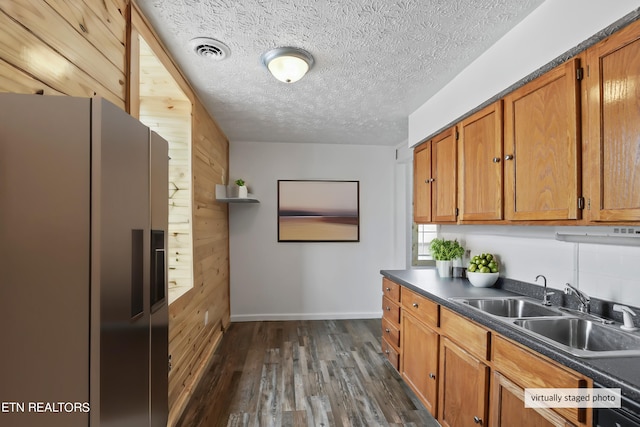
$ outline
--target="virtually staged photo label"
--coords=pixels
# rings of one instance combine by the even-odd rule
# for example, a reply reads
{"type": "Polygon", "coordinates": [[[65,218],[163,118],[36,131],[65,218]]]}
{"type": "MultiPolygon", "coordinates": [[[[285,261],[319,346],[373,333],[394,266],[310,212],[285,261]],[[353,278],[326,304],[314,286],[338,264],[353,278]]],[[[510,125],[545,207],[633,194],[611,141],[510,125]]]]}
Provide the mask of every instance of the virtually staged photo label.
{"type": "Polygon", "coordinates": [[[527,388],[524,392],[524,397],[525,407],[530,408],[620,408],[621,404],[621,390],[617,388],[589,389],[584,388],[527,388]]]}

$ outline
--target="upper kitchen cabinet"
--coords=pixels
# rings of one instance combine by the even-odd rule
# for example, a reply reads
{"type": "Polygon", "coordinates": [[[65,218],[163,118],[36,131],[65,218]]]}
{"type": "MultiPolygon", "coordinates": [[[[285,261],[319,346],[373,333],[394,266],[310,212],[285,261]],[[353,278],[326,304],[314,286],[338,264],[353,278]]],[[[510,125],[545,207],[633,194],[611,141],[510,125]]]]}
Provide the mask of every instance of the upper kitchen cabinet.
{"type": "Polygon", "coordinates": [[[462,121],[459,125],[460,129],[459,154],[460,165],[459,169],[460,177],[459,199],[460,209],[459,218],[461,222],[503,220],[503,118],[502,99],[488,106],[462,121]]]}
{"type": "Polygon", "coordinates": [[[504,130],[505,218],[509,220],[544,220],[551,221],[580,219],[578,205],[581,195],[580,164],[580,152],[579,59],[572,59],[504,97],[504,130]]]}
{"type": "Polygon", "coordinates": [[[457,157],[456,128],[452,127],[417,147],[414,153],[414,222],[419,223],[445,223],[456,222],[457,218],[457,157]]]}
{"type": "Polygon", "coordinates": [[[587,50],[587,60],[586,95],[588,103],[588,121],[586,142],[589,161],[589,168],[584,178],[586,183],[589,220],[599,222],[640,221],[640,72],[640,22],[635,22],[587,50]]]}

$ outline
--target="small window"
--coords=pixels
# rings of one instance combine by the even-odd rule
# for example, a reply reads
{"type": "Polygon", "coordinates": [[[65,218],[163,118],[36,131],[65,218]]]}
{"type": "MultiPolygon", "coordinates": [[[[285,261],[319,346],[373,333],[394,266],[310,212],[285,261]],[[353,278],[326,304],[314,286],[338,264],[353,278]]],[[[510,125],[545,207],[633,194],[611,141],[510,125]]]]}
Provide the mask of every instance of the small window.
{"type": "Polygon", "coordinates": [[[437,225],[431,224],[419,224],[413,223],[412,232],[412,266],[419,266],[434,265],[435,263],[429,252],[429,244],[437,235],[438,230],[437,225]]]}

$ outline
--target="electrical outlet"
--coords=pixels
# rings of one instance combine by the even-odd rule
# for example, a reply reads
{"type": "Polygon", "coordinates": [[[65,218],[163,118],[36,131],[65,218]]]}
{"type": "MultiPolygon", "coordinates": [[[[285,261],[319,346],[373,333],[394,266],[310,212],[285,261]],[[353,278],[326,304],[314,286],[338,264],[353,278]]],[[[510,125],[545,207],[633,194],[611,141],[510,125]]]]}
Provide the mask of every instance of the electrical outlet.
{"type": "Polygon", "coordinates": [[[204,325],[206,326],[208,324],[208,320],[209,314],[208,309],[205,313],[204,320],[204,325]]]}

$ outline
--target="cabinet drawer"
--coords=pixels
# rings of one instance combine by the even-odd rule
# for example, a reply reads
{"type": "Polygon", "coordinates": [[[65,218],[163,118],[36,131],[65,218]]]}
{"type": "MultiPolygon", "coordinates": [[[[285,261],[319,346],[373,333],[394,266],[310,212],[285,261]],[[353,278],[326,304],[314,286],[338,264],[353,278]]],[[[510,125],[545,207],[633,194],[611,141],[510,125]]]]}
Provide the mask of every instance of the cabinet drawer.
{"type": "Polygon", "coordinates": [[[400,348],[400,331],[398,327],[394,324],[383,318],[382,321],[382,335],[389,343],[393,344],[396,348],[400,348]]]}
{"type": "Polygon", "coordinates": [[[423,296],[406,288],[402,289],[402,307],[408,312],[412,313],[414,316],[428,325],[434,327],[438,327],[438,304],[423,296]]]}
{"type": "Polygon", "coordinates": [[[396,303],[390,300],[386,297],[383,297],[382,300],[383,318],[386,319],[396,325],[400,325],[400,306],[396,303]]]}
{"type": "MultiPolygon", "coordinates": [[[[576,388],[591,387],[590,380],[580,375],[543,358],[536,354],[515,344],[496,334],[494,338],[492,354],[494,369],[504,374],[512,381],[524,389],[529,388],[576,388]]],[[[584,422],[586,417],[586,410],[578,408],[554,408],[555,411],[571,421],[584,422]]]]}
{"type": "Polygon", "coordinates": [[[395,350],[391,344],[389,344],[383,337],[382,344],[382,351],[384,355],[389,361],[396,370],[399,370],[399,353],[395,350]]]}
{"type": "Polygon", "coordinates": [[[384,277],[382,283],[382,287],[383,293],[386,297],[395,302],[399,303],[401,300],[401,286],[384,277]]]}
{"type": "Polygon", "coordinates": [[[488,353],[489,331],[475,324],[471,321],[447,309],[443,309],[441,315],[441,333],[447,336],[468,351],[483,360],[487,360],[489,355],[488,353]]]}

